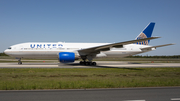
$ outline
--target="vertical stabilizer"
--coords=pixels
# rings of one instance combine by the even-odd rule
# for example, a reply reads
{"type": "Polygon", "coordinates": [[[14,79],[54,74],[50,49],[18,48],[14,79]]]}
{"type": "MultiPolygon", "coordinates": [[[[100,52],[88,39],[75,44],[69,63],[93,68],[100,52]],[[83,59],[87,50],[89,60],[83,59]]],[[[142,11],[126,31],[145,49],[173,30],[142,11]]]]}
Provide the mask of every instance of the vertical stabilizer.
{"type": "MultiPolygon", "coordinates": [[[[141,39],[147,38],[151,37],[155,24],[156,23],[152,22],[148,24],[145,28],[136,38],[136,40],[141,39]]],[[[148,45],[150,41],[151,40],[146,40],[148,41],[139,42],[136,44],[143,45],[148,45]]]]}

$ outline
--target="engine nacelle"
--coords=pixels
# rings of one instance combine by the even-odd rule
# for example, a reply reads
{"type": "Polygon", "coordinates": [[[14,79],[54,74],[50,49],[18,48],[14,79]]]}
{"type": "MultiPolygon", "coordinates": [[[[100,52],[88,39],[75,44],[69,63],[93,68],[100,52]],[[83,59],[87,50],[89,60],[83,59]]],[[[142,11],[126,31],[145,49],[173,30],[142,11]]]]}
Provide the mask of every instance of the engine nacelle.
{"type": "Polygon", "coordinates": [[[71,52],[60,52],[59,55],[59,61],[63,63],[74,62],[75,60],[75,53],[71,52]]]}

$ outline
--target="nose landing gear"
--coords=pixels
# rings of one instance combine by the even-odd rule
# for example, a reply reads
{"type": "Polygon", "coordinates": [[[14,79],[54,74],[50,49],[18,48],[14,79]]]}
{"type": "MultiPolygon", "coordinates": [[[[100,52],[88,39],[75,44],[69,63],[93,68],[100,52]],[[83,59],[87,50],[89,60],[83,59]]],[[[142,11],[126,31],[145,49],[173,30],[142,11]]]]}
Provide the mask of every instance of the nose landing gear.
{"type": "Polygon", "coordinates": [[[18,59],[18,64],[21,65],[22,63],[21,58],[18,59]]]}

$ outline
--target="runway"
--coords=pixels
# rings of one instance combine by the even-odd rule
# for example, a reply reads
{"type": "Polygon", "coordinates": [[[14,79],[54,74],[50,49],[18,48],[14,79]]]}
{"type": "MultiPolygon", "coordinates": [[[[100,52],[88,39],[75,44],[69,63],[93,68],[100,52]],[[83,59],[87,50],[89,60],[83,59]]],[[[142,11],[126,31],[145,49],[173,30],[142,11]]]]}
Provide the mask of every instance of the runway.
{"type": "Polygon", "coordinates": [[[68,64],[56,63],[58,62],[52,63],[41,63],[43,62],[35,63],[24,63],[21,65],[16,64],[18,63],[0,63],[0,68],[134,68],[141,67],[139,68],[148,67],[180,67],[180,63],[133,63],[127,62],[111,61],[97,61],[97,66],[90,66],[80,65],[78,61],[77,62],[68,64]]]}
{"type": "Polygon", "coordinates": [[[180,87],[156,87],[152,88],[120,88],[114,89],[85,89],[65,90],[33,90],[15,91],[0,91],[0,99],[3,101],[180,101],[180,87]]]}

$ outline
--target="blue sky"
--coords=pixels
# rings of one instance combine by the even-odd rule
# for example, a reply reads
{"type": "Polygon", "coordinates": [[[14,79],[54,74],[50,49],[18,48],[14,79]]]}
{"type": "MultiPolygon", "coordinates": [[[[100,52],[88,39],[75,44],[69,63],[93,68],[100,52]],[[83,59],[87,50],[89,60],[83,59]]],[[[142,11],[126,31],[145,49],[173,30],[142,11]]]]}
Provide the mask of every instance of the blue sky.
{"type": "Polygon", "coordinates": [[[135,39],[136,37],[144,28],[149,22],[155,22],[156,24],[153,32],[153,36],[159,36],[163,38],[152,40],[149,45],[159,45],[169,43],[176,43],[176,45],[159,48],[155,51],[149,52],[142,55],[180,55],[180,40],[179,42],[180,35],[179,31],[180,23],[180,0],[0,0],[0,52],[2,52],[7,48],[12,45],[20,43],[29,42],[56,42],[60,41],[67,42],[119,42],[131,40],[135,39]]]}

